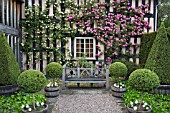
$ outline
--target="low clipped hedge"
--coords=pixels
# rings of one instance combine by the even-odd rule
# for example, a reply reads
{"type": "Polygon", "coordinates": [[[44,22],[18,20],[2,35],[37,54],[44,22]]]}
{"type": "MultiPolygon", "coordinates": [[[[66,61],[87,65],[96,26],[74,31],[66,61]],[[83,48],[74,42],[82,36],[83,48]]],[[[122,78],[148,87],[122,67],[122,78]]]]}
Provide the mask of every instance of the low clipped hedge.
{"type": "Polygon", "coordinates": [[[110,68],[109,66],[110,75],[117,78],[120,77],[125,77],[127,74],[128,69],[127,69],[126,65],[120,62],[113,62],[115,63],[111,64],[110,68]]]}
{"type": "Polygon", "coordinates": [[[139,59],[139,65],[140,63],[141,67],[144,67],[147,59],[148,57],[148,55],[152,46],[153,43],[156,36],[157,32],[153,32],[153,33],[144,34],[141,38],[141,42],[140,46],[139,57],[140,61],[139,59]]]}
{"type": "Polygon", "coordinates": [[[49,63],[45,69],[47,76],[48,76],[52,78],[61,78],[62,74],[62,67],[59,63],[55,62],[50,62],[52,63],[49,63]]]}
{"type": "Polygon", "coordinates": [[[36,70],[33,70],[29,69],[31,70],[27,70],[23,72],[22,72],[18,78],[18,85],[22,91],[23,90],[25,92],[30,93],[34,93],[39,91],[45,86],[46,82],[46,78],[44,74],[43,73],[36,70]]]}
{"type": "Polygon", "coordinates": [[[0,86],[11,85],[17,84],[17,80],[19,75],[20,75],[20,68],[15,58],[14,54],[7,41],[4,33],[3,33],[1,34],[0,35],[0,86]]]}

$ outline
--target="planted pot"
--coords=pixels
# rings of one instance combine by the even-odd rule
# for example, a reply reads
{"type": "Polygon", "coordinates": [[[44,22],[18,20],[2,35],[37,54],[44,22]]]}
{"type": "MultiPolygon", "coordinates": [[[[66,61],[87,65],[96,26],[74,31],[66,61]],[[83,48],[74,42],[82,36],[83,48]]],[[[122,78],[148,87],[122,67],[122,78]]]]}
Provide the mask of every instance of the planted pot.
{"type": "Polygon", "coordinates": [[[57,97],[59,95],[59,91],[60,87],[59,86],[57,87],[48,87],[46,86],[44,90],[45,90],[45,96],[50,98],[57,97]]]}
{"type": "Polygon", "coordinates": [[[19,89],[18,85],[6,85],[4,86],[0,86],[0,95],[4,95],[8,96],[13,94],[18,91],[19,91],[19,89]]]}
{"type": "Polygon", "coordinates": [[[36,110],[34,110],[31,108],[33,108],[31,104],[29,107],[29,108],[26,108],[22,109],[22,113],[47,113],[48,109],[48,105],[46,104],[45,104],[42,106],[36,107],[36,110]],[[31,111],[29,111],[29,109],[30,107],[31,109],[31,111]]]}
{"type": "Polygon", "coordinates": [[[111,89],[113,93],[112,94],[113,96],[118,97],[122,97],[122,96],[126,91],[125,85],[121,83],[122,84],[118,83],[113,83],[115,84],[111,86],[111,89]]]}
{"type": "Polygon", "coordinates": [[[133,113],[151,113],[152,109],[151,108],[147,110],[143,110],[139,111],[134,110],[134,109],[127,106],[127,108],[128,112],[133,113]]]}
{"type": "Polygon", "coordinates": [[[161,85],[153,91],[150,93],[154,94],[158,93],[159,94],[170,94],[170,85],[161,85]]]}

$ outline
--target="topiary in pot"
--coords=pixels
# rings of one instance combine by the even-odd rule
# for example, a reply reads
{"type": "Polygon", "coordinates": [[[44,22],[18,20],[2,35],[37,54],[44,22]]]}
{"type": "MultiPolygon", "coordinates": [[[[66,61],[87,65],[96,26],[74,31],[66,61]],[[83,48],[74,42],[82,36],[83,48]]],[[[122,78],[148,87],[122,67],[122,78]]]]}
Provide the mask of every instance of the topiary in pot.
{"type": "Polygon", "coordinates": [[[109,68],[110,73],[111,77],[115,77],[116,80],[113,86],[111,86],[112,92],[113,90],[113,95],[117,97],[121,97],[126,90],[125,85],[124,83],[120,82],[120,77],[124,78],[127,74],[128,69],[127,69],[126,65],[120,62],[116,62],[112,64],[111,65],[109,68]]]}
{"type": "Polygon", "coordinates": [[[152,71],[148,69],[138,69],[134,71],[133,71],[129,77],[129,80],[128,80],[130,87],[134,89],[142,92],[142,96],[141,94],[139,105],[137,109],[135,110],[140,111],[144,110],[143,109],[142,104],[142,100],[144,93],[145,92],[149,92],[153,90],[159,86],[160,85],[160,81],[158,76],[157,75],[157,74],[152,71]]]}
{"type": "MultiPolygon", "coordinates": [[[[30,93],[34,93],[40,91],[45,85],[46,83],[46,78],[44,74],[36,70],[27,70],[23,72],[22,72],[18,78],[18,85],[22,91],[23,90],[25,92],[30,93]]],[[[33,95],[33,102],[32,107],[33,105],[33,110],[36,111],[35,102],[34,94],[33,95]]],[[[28,109],[29,111],[29,108],[30,107],[26,106],[28,109]]]]}
{"type": "Polygon", "coordinates": [[[117,78],[121,77],[125,77],[127,74],[128,69],[127,69],[126,65],[120,62],[116,62],[112,64],[111,64],[110,68],[109,66],[110,75],[117,78]]]}
{"type": "Polygon", "coordinates": [[[52,79],[45,88],[45,93],[46,97],[55,97],[59,95],[59,89],[58,84],[56,80],[57,78],[61,78],[62,72],[62,67],[59,63],[55,62],[50,62],[52,63],[49,63],[45,69],[46,71],[47,77],[52,78],[52,79]]]}
{"type": "Polygon", "coordinates": [[[50,62],[52,63],[49,63],[45,69],[46,73],[46,76],[53,79],[54,81],[53,82],[55,83],[55,79],[57,78],[61,78],[62,74],[62,67],[59,63],[55,62],[50,62]]]}
{"type": "Polygon", "coordinates": [[[20,75],[20,68],[15,58],[14,54],[7,41],[4,33],[3,33],[1,34],[0,35],[0,86],[11,85],[16,85],[17,83],[18,76],[20,75]]]}

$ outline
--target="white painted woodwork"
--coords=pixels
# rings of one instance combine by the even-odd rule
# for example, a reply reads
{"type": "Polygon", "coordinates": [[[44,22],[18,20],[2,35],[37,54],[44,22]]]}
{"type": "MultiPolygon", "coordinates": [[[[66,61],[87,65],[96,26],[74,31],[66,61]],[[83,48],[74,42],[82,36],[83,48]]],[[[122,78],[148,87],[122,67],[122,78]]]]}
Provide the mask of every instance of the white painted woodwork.
{"type": "Polygon", "coordinates": [[[149,32],[154,32],[154,18],[150,18],[150,21],[149,26],[151,26],[151,30],[150,28],[149,32]]]}

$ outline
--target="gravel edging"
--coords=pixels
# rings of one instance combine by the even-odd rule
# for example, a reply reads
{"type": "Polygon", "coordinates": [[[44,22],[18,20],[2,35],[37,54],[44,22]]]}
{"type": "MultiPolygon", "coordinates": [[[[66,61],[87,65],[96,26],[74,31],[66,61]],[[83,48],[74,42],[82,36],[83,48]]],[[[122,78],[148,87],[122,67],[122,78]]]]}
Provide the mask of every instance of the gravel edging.
{"type": "Polygon", "coordinates": [[[63,94],[59,96],[56,103],[55,104],[52,113],[122,113],[122,107],[117,104],[117,99],[110,94],[81,94],[67,95],[63,94]]]}

